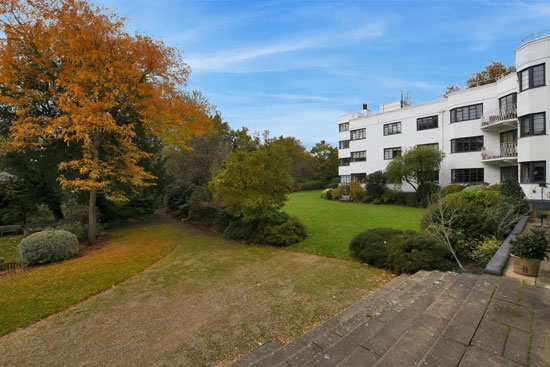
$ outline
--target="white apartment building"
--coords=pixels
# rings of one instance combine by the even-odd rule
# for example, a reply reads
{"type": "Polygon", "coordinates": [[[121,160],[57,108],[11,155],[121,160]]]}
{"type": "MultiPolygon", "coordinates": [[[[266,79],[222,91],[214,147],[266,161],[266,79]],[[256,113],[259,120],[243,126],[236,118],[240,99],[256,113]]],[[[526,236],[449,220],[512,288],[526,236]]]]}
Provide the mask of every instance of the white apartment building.
{"type": "Polygon", "coordinates": [[[378,170],[384,170],[388,162],[403,151],[417,145],[430,145],[444,151],[445,157],[439,175],[439,183],[443,186],[452,183],[486,182],[496,184],[508,179],[518,179],[529,199],[541,199],[541,192],[545,199],[550,199],[550,189],[542,189],[539,184],[550,182],[547,166],[550,159],[550,139],[547,126],[550,109],[550,86],[547,78],[550,73],[550,35],[547,34],[522,43],[515,51],[515,72],[500,79],[494,83],[455,92],[440,100],[409,107],[401,101],[382,105],[379,113],[373,114],[364,106],[363,111],[339,117],[339,174],[342,182],[349,182],[354,179],[363,179],[366,175],[378,170]]]}

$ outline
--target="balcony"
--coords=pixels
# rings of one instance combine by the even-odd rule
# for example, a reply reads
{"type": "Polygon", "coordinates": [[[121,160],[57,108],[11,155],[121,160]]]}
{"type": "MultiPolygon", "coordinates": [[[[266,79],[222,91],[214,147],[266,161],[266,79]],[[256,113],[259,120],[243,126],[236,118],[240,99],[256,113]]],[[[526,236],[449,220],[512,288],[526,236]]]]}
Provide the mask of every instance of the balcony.
{"type": "Polygon", "coordinates": [[[496,164],[505,163],[517,163],[517,143],[500,143],[500,150],[497,152],[489,152],[482,148],[481,154],[483,163],[498,163],[496,164]]]}
{"type": "Polygon", "coordinates": [[[511,105],[507,105],[500,108],[492,111],[483,115],[481,119],[481,129],[487,131],[495,131],[517,127],[517,107],[516,103],[511,105]]]}

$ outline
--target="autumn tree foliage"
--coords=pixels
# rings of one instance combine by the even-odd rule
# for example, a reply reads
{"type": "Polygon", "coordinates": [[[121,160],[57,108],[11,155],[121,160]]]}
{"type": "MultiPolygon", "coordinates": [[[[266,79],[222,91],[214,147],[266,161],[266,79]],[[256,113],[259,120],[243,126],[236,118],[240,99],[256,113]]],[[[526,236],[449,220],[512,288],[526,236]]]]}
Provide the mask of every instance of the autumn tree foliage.
{"type": "Polygon", "coordinates": [[[487,65],[482,71],[477,73],[473,73],[466,83],[467,83],[468,88],[479,86],[496,82],[499,78],[509,74],[514,71],[513,67],[506,67],[502,62],[498,61],[492,61],[492,63],[487,65]]]}
{"type": "Polygon", "coordinates": [[[83,0],[3,0],[0,4],[0,24],[3,35],[0,45],[0,104],[14,110],[16,118],[10,123],[8,137],[1,147],[5,151],[39,150],[54,140],[78,148],[78,155],[60,162],[58,180],[62,187],[89,193],[89,244],[95,244],[95,208],[98,193],[104,193],[110,200],[122,201],[126,199],[119,186],[139,187],[155,184],[155,177],[138,163],[150,154],[140,149],[134,139],[138,128],[153,136],[159,136],[167,143],[186,148],[185,141],[208,131],[211,122],[206,113],[208,106],[182,91],[180,87],[185,86],[190,70],[175,50],[154,39],[138,33],[130,35],[125,29],[125,19],[100,8],[95,8],[83,0]]]}

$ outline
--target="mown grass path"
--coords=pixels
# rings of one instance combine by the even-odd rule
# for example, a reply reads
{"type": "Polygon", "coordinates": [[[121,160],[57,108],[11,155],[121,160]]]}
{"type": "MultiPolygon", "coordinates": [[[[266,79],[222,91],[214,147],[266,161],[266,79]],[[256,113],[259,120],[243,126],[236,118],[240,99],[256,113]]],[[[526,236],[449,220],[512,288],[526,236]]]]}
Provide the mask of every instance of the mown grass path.
{"type": "Polygon", "coordinates": [[[347,203],[322,199],[320,190],[293,193],[289,195],[289,200],[283,208],[286,212],[301,219],[308,231],[308,238],[300,243],[286,248],[290,250],[343,259],[350,259],[349,248],[350,241],[358,234],[368,229],[384,227],[405,230],[419,230],[421,219],[425,213],[425,209],[393,205],[378,205],[359,203],[347,203]]]}
{"type": "Polygon", "coordinates": [[[173,252],[149,270],[77,306],[0,338],[0,365],[49,366],[84,365],[103,366],[214,366],[226,363],[256,348],[260,343],[275,339],[292,339],[344,308],[393,277],[390,273],[356,262],[352,262],[225,240],[219,236],[195,229],[190,225],[173,221],[163,227],[165,238],[150,226],[130,229],[120,234],[129,244],[147,237],[149,246],[173,240],[174,227],[179,235],[179,244],[173,252]]]}
{"type": "Polygon", "coordinates": [[[0,336],[46,317],[123,281],[152,265],[175,248],[179,240],[178,232],[169,223],[128,228],[111,232],[111,237],[106,245],[83,256],[59,263],[32,269],[26,273],[5,278],[0,278],[0,336]]]}

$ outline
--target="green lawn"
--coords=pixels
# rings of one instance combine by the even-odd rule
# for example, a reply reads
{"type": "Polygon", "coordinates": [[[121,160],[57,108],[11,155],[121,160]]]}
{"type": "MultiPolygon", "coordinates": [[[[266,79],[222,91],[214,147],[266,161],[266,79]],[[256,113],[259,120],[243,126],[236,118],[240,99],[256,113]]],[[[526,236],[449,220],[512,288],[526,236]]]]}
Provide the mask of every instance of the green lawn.
{"type": "Polygon", "coordinates": [[[23,237],[19,235],[13,235],[11,236],[0,237],[0,259],[4,259],[4,262],[8,263],[17,260],[18,254],[17,246],[23,237]]]}
{"type": "Polygon", "coordinates": [[[321,191],[305,191],[291,194],[288,201],[283,210],[290,214],[299,218],[307,228],[308,238],[303,242],[286,247],[291,250],[350,260],[349,247],[350,241],[359,233],[369,229],[384,227],[406,230],[420,230],[420,221],[425,212],[425,209],[391,205],[377,205],[358,203],[345,203],[320,198],[321,191]]]}

